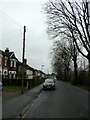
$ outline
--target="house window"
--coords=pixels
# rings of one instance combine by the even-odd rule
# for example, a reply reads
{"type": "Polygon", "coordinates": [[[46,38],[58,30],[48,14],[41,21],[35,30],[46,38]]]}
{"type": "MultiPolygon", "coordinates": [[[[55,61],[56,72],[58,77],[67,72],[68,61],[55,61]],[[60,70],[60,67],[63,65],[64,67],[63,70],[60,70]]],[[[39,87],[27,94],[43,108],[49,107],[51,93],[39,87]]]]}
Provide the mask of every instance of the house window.
{"type": "Polygon", "coordinates": [[[10,67],[16,67],[16,61],[15,60],[11,60],[10,63],[10,67]]]}
{"type": "Polygon", "coordinates": [[[7,66],[7,58],[5,58],[5,66],[7,66]]]}
{"type": "Polygon", "coordinates": [[[16,61],[14,61],[14,67],[16,67],[16,61]]]}
{"type": "Polygon", "coordinates": [[[7,76],[7,72],[5,70],[4,72],[4,78],[8,77],[7,76]]]}
{"type": "Polygon", "coordinates": [[[10,67],[13,67],[13,61],[11,59],[10,63],[10,67]]]}
{"type": "Polygon", "coordinates": [[[4,75],[6,75],[6,71],[5,70],[4,75]]]}

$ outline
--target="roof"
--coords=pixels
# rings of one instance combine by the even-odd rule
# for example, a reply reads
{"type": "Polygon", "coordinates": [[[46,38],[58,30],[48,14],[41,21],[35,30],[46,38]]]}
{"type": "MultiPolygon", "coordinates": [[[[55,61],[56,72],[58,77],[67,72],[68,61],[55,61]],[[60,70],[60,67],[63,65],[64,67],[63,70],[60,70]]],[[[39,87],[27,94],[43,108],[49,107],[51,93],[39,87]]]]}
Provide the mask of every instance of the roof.
{"type": "Polygon", "coordinates": [[[18,60],[15,55],[14,52],[5,52],[6,56],[10,58],[13,58],[18,60]]]}
{"type": "Polygon", "coordinates": [[[30,66],[26,64],[25,66],[29,69],[33,70],[34,71],[36,70],[30,66]]]}
{"type": "Polygon", "coordinates": [[[15,52],[5,52],[1,50],[0,49],[0,54],[3,54],[1,55],[6,56],[10,58],[10,57],[18,60],[15,56],[14,53],[15,52]]]}
{"type": "Polygon", "coordinates": [[[4,56],[5,56],[5,52],[1,50],[0,49],[0,54],[4,56]]]}
{"type": "Polygon", "coordinates": [[[5,52],[5,54],[9,57],[15,52],[5,52]]]}
{"type": "MultiPolygon", "coordinates": [[[[24,68],[25,67],[28,69],[35,71],[35,69],[27,64],[24,64],[24,68]]],[[[18,62],[19,65],[23,65],[23,63],[19,61],[18,62]]]]}
{"type": "Polygon", "coordinates": [[[43,71],[39,70],[36,70],[43,74],[45,74],[43,71]]]}

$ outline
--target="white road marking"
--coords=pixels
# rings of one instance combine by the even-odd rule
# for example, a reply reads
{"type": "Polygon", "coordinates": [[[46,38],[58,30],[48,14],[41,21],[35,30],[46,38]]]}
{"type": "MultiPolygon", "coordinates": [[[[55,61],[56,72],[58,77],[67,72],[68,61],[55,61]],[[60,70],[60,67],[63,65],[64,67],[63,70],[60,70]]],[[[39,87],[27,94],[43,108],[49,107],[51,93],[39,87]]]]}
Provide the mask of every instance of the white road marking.
{"type": "Polygon", "coordinates": [[[25,118],[27,114],[31,109],[36,102],[37,102],[40,97],[42,92],[41,92],[39,96],[33,101],[31,105],[28,105],[28,109],[25,113],[22,118],[25,118]]]}

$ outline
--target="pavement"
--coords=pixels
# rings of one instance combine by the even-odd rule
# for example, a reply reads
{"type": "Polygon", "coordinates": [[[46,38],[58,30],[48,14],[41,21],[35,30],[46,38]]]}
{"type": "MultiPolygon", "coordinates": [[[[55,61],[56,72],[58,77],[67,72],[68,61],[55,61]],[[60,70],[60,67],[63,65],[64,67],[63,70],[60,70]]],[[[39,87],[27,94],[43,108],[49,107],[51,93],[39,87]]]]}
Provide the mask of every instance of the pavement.
{"type": "Polygon", "coordinates": [[[13,91],[3,91],[2,97],[3,101],[5,101],[12,98],[13,97],[17,97],[15,96],[20,95],[20,93],[13,91]]]}
{"type": "Polygon", "coordinates": [[[11,94],[6,93],[6,97],[4,94],[3,99],[5,100],[2,100],[2,118],[18,118],[24,114],[24,113],[30,106],[38,96],[39,94],[42,90],[42,84],[41,84],[37,86],[36,87],[31,89],[27,91],[23,94],[17,94],[9,93],[11,94]]]}

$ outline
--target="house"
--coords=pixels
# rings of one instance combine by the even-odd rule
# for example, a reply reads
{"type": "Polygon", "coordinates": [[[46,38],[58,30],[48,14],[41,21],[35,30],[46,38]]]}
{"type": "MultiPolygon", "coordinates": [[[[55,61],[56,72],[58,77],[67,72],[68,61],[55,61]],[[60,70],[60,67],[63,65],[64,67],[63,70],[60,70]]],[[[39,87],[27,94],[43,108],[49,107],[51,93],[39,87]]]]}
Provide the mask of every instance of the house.
{"type": "Polygon", "coordinates": [[[22,63],[19,61],[17,61],[17,79],[22,79],[22,63]]]}
{"type": "Polygon", "coordinates": [[[26,69],[27,67],[26,72],[26,79],[33,79],[34,77],[34,72],[35,72],[34,68],[33,68],[28,65],[26,65],[26,69]]]}
{"type": "Polygon", "coordinates": [[[26,79],[25,77],[27,84],[28,85],[26,85],[28,90],[30,88],[34,86],[35,86],[35,69],[30,66],[26,64],[25,66],[26,68],[26,79]]]}
{"type": "Polygon", "coordinates": [[[41,71],[40,70],[40,75],[44,80],[45,76],[45,73],[41,71]]]}
{"type": "Polygon", "coordinates": [[[17,77],[17,62],[18,60],[15,56],[14,52],[10,52],[8,48],[6,48],[5,51],[0,50],[0,76],[1,74],[2,78],[9,79],[16,79],[17,77]]]}
{"type": "Polygon", "coordinates": [[[10,51],[7,47],[5,50],[5,51],[0,50],[0,80],[1,82],[3,78],[3,83],[6,83],[3,85],[7,84],[5,85],[21,85],[22,83],[22,79],[23,81],[24,87],[25,85],[28,89],[29,88],[33,86],[38,85],[38,84],[43,82],[42,81],[45,77],[45,73],[42,72],[42,71],[35,69],[27,64],[27,60],[25,59],[24,58],[24,63],[20,62],[15,55],[14,52],[10,51]]]}
{"type": "Polygon", "coordinates": [[[25,74],[24,78],[27,79],[33,79],[34,75],[35,69],[30,66],[27,64],[27,60],[25,58],[24,60],[24,64],[22,64],[19,60],[17,63],[17,74],[18,72],[17,77],[18,79],[22,78],[22,75],[23,69],[25,74]]]}
{"type": "Polygon", "coordinates": [[[4,51],[0,50],[0,75],[1,77],[0,78],[8,78],[8,58],[4,51]]]}
{"type": "Polygon", "coordinates": [[[2,51],[0,49],[0,81],[2,81],[2,60],[3,54],[2,56],[2,51]]]}
{"type": "Polygon", "coordinates": [[[16,79],[17,77],[17,62],[18,60],[15,55],[14,52],[10,52],[8,48],[5,49],[5,56],[6,54],[7,58],[5,58],[7,64],[8,74],[8,78],[11,79],[16,79]],[[7,62],[7,60],[8,60],[8,61],[7,62]]]}
{"type": "Polygon", "coordinates": [[[37,70],[37,74],[39,78],[39,83],[42,83],[45,79],[45,73],[40,70],[37,70]]]}
{"type": "Polygon", "coordinates": [[[35,77],[35,69],[30,66],[27,64],[27,60],[25,58],[24,60],[24,64],[19,61],[17,63],[17,79],[20,79],[17,81],[21,80],[22,82],[22,76],[24,81],[24,86],[26,86],[28,90],[33,82],[34,85],[35,83],[34,79],[35,77]]]}

